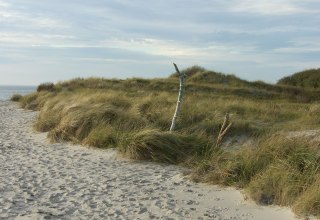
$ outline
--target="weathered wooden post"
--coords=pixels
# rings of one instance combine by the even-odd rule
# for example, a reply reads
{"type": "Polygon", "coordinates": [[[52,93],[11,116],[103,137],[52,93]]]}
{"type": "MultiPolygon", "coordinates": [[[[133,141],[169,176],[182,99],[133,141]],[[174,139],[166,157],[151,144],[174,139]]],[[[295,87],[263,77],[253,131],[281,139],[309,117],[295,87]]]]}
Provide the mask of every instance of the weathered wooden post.
{"type": "Polygon", "coordinates": [[[179,74],[180,84],[178,99],[174,115],[172,121],[171,127],[170,128],[170,132],[171,132],[175,129],[176,123],[176,121],[179,115],[181,110],[181,106],[184,96],[185,91],[184,84],[185,86],[186,75],[185,73],[181,73],[178,68],[176,64],[174,62],[173,64],[174,66],[178,74],[179,74]]]}

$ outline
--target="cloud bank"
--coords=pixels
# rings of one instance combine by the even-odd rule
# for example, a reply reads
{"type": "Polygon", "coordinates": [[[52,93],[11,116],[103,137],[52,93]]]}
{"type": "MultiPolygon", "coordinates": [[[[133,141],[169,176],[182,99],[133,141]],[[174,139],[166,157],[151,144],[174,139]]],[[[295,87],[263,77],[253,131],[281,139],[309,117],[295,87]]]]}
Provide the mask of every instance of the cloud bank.
{"type": "Polygon", "coordinates": [[[176,61],[181,68],[199,64],[207,68],[234,74],[249,80],[262,80],[274,82],[283,76],[306,68],[319,67],[320,51],[319,37],[320,33],[320,2],[313,0],[300,1],[292,0],[232,0],[228,1],[216,0],[201,1],[189,0],[188,2],[180,0],[165,1],[119,0],[88,1],[80,0],[67,1],[57,0],[53,1],[21,0],[0,0],[0,84],[37,84],[44,81],[56,81],[80,76],[129,77],[164,77],[173,72],[171,62],[176,61]]]}

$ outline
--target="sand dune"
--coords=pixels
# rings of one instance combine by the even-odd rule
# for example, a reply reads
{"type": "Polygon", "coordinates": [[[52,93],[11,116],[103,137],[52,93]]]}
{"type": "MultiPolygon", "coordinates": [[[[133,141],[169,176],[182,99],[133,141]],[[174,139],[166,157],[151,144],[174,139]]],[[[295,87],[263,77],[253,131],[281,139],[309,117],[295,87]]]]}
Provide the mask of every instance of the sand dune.
{"type": "Polygon", "coordinates": [[[290,209],[275,207],[263,207],[244,200],[241,192],[231,188],[223,188],[190,182],[182,174],[183,169],[179,167],[145,162],[134,162],[119,158],[114,150],[98,150],[63,143],[53,144],[49,143],[44,134],[36,134],[32,130],[32,123],[36,117],[37,113],[19,109],[12,102],[0,102],[0,219],[269,219],[296,219],[290,209]]]}

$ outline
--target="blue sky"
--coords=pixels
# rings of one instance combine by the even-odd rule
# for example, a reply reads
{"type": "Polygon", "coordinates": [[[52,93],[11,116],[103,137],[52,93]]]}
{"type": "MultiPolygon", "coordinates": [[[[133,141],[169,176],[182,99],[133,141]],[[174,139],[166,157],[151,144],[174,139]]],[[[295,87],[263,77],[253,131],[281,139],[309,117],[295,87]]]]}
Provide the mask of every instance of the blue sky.
{"type": "Polygon", "coordinates": [[[174,71],[172,62],[176,62],[181,69],[194,65],[199,65],[206,68],[236,75],[247,80],[262,80],[273,83],[282,77],[304,69],[320,67],[320,0],[314,0],[160,0],[40,0],[0,0],[0,84],[36,85],[42,82],[63,80],[79,77],[97,76],[111,78],[143,77],[147,78],[167,76],[174,71]]]}

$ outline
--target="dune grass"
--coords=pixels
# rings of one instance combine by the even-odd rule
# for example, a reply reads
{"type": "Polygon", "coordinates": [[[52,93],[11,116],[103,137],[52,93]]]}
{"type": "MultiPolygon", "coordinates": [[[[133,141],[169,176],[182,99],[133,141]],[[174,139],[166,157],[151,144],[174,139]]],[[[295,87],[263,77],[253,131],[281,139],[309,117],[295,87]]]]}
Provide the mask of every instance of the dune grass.
{"type": "Polygon", "coordinates": [[[78,79],[63,82],[47,87],[20,99],[21,106],[27,109],[41,110],[34,126],[39,131],[47,132],[52,141],[68,141],[101,148],[117,148],[122,154],[131,159],[148,160],[183,165],[192,169],[192,178],[197,181],[207,182],[244,188],[255,201],[265,204],[291,205],[297,213],[305,213],[320,216],[319,197],[318,193],[320,177],[319,165],[320,159],[319,144],[303,139],[290,139],[286,134],[290,131],[300,131],[320,128],[320,98],[315,91],[277,85],[271,85],[261,82],[248,82],[231,75],[225,76],[219,73],[211,73],[199,67],[195,67],[185,70],[191,77],[190,82],[187,81],[186,96],[182,107],[182,111],[175,131],[170,134],[169,130],[177,99],[178,81],[173,74],[170,78],[149,80],[144,79],[112,80],[98,78],[78,79]],[[215,142],[226,112],[228,113],[233,124],[226,136],[221,148],[216,147],[215,142]],[[209,83],[210,73],[214,79],[221,79],[223,84],[209,83]],[[244,136],[246,141],[237,143],[228,141],[239,139],[244,136]],[[226,84],[224,80],[230,80],[230,85],[226,84]],[[237,149],[232,147],[239,144],[237,149]]]}
{"type": "Polygon", "coordinates": [[[299,72],[294,74],[290,76],[285,77],[279,80],[277,84],[282,85],[289,85],[299,87],[308,88],[319,89],[320,87],[320,68],[316,69],[310,69],[299,72]]]}

